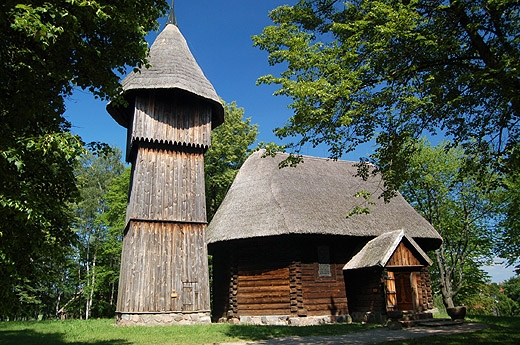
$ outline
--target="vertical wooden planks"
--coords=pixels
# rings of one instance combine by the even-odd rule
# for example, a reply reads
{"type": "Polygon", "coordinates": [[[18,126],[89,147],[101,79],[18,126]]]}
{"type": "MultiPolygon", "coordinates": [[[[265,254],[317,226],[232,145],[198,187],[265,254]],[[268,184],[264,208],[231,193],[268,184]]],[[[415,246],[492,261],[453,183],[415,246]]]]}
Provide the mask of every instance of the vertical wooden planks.
{"type": "Polygon", "coordinates": [[[132,183],[127,210],[127,230],[124,238],[117,310],[121,313],[149,313],[210,311],[210,300],[207,251],[205,240],[206,218],[204,183],[204,153],[209,145],[211,126],[211,106],[205,102],[199,102],[183,93],[151,91],[136,96],[134,116],[129,129],[129,141],[132,152],[132,183]]]}
{"type": "Polygon", "coordinates": [[[413,253],[405,244],[406,243],[401,242],[388,262],[386,267],[391,267],[414,266],[422,266],[421,262],[417,259],[413,253]]]}
{"type": "Polygon", "coordinates": [[[185,99],[173,92],[168,95],[155,92],[151,92],[147,95],[141,95],[136,97],[135,104],[135,111],[133,123],[131,129],[131,141],[158,143],[206,148],[210,146],[211,128],[211,105],[204,103],[198,103],[189,98],[185,99]],[[176,104],[171,104],[172,98],[176,104]]]}
{"type": "Polygon", "coordinates": [[[204,187],[204,158],[202,152],[187,153],[149,147],[143,147],[138,150],[136,164],[133,174],[133,182],[127,213],[127,219],[134,219],[166,221],[206,222],[206,211],[204,187]]]}
{"type": "Polygon", "coordinates": [[[132,221],[125,240],[132,240],[132,246],[127,246],[123,257],[120,284],[120,289],[118,297],[118,312],[175,312],[182,311],[183,301],[189,300],[192,307],[207,311],[210,309],[209,282],[204,273],[208,270],[203,242],[205,227],[197,224],[189,224],[183,225],[175,223],[141,222],[132,221]],[[191,292],[184,294],[183,286],[193,286],[191,292]],[[195,256],[195,251],[199,251],[200,255],[195,256]],[[174,272],[183,272],[181,275],[174,272]]]}

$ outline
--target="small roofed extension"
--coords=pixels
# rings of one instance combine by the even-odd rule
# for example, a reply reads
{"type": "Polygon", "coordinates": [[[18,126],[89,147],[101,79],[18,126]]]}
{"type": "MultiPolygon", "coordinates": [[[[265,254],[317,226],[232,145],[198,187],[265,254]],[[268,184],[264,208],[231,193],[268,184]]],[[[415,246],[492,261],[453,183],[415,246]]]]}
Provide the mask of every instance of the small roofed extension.
{"type": "Polygon", "coordinates": [[[364,189],[376,195],[381,191],[382,181],[378,174],[365,181],[357,176],[357,166],[352,162],[304,156],[303,162],[294,167],[279,168],[279,163],[288,156],[281,153],[273,157],[262,157],[263,150],[252,154],[241,168],[221,205],[208,227],[208,248],[213,257],[213,318],[221,320],[233,319],[248,323],[307,324],[348,320],[383,321],[389,311],[399,310],[423,318],[433,306],[431,283],[428,268],[431,262],[425,252],[438,248],[443,241],[437,231],[398,194],[387,203],[375,196],[369,214],[357,214],[347,217],[350,210],[365,203],[364,199],[353,196],[364,189]]]}

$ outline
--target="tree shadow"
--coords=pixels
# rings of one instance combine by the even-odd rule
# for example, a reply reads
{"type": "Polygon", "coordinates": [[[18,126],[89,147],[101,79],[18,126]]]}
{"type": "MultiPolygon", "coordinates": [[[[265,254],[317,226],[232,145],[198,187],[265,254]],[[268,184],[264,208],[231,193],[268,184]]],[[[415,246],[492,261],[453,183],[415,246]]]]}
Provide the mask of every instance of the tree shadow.
{"type": "Polygon", "coordinates": [[[65,341],[63,333],[40,333],[30,329],[26,329],[24,330],[8,330],[0,331],[0,345],[74,345],[128,345],[132,344],[123,339],[117,339],[87,342],[75,342],[65,341]]]}
{"type": "Polygon", "coordinates": [[[250,325],[244,324],[234,325],[230,325],[225,335],[247,341],[257,341],[275,338],[290,337],[328,336],[333,335],[342,335],[364,331],[374,328],[379,327],[378,325],[350,324],[340,323],[335,324],[328,324],[308,326],[281,326],[259,325],[250,325]]]}

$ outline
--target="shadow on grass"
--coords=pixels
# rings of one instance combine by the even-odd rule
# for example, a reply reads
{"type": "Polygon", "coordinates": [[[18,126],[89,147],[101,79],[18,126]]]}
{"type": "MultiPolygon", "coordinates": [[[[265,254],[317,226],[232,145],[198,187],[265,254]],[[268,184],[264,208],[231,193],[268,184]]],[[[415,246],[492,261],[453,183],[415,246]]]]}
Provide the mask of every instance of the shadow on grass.
{"type": "Polygon", "coordinates": [[[483,316],[468,317],[468,321],[486,324],[488,327],[482,330],[466,333],[447,335],[440,335],[417,339],[412,339],[404,341],[397,341],[381,343],[381,345],[421,345],[425,344],[432,345],[443,345],[447,344],[454,345],[496,345],[501,344],[510,345],[515,345],[520,344],[520,317],[505,317],[483,316]]]}
{"type": "Polygon", "coordinates": [[[333,324],[329,325],[309,326],[296,327],[290,326],[240,325],[230,325],[230,326],[226,333],[227,336],[233,337],[248,341],[257,341],[275,338],[299,336],[297,337],[322,336],[328,336],[341,335],[369,330],[381,326],[377,325],[347,324],[333,324]]]}
{"type": "Polygon", "coordinates": [[[24,330],[8,330],[0,331],[0,345],[73,345],[128,345],[132,344],[124,340],[111,340],[87,342],[75,342],[65,341],[63,333],[40,333],[30,329],[26,329],[24,330]]]}

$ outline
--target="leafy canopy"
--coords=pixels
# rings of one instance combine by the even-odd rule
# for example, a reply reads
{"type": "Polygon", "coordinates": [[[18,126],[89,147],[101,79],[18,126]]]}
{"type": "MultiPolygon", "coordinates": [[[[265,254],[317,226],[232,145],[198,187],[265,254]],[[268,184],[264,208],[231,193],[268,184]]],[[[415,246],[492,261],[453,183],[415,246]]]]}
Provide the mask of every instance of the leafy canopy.
{"type": "Polygon", "coordinates": [[[59,0],[51,1],[29,0],[24,1],[2,0],[0,6],[0,123],[0,227],[0,296],[4,302],[0,308],[0,315],[15,314],[17,309],[11,307],[22,300],[27,287],[38,280],[35,262],[44,261],[46,257],[58,257],[57,252],[65,252],[76,237],[70,229],[72,218],[67,206],[79,196],[74,177],[74,166],[84,149],[81,139],[69,132],[70,125],[63,116],[65,99],[77,88],[88,90],[98,97],[106,99],[116,96],[120,92],[119,77],[129,67],[145,65],[148,49],[144,35],[157,27],[156,19],[167,11],[167,2],[162,0],[59,0]]]}
{"type": "Polygon", "coordinates": [[[331,157],[336,158],[364,143],[375,140],[376,150],[370,158],[383,173],[389,190],[398,188],[403,183],[402,174],[407,168],[414,143],[425,134],[442,134],[450,138],[455,146],[462,145],[466,154],[478,157],[481,162],[471,168],[493,166],[503,173],[519,171],[520,89],[520,3],[515,0],[449,0],[366,1],[300,0],[293,6],[280,6],[269,13],[273,23],[253,38],[255,45],[269,53],[269,64],[280,64],[285,70],[277,76],[271,74],[259,78],[259,83],[280,85],[276,94],[291,97],[294,114],[284,126],[274,131],[280,138],[296,137],[292,147],[296,153],[305,144],[329,146],[331,157]]]}
{"type": "Polygon", "coordinates": [[[251,152],[249,148],[255,141],[258,134],[258,125],[251,123],[251,118],[244,118],[244,108],[237,107],[236,103],[234,100],[231,104],[223,102],[225,113],[225,122],[212,131],[212,144],[205,155],[205,170],[206,198],[208,221],[210,221],[220,205],[240,168],[243,164],[251,152]]]}
{"type": "MultiPolygon", "coordinates": [[[[481,268],[482,264],[493,256],[494,236],[498,229],[498,220],[502,211],[502,190],[486,189],[480,185],[479,179],[484,177],[470,174],[463,169],[465,156],[463,151],[458,147],[451,147],[447,141],[432,147],[424,138],[416,144],[410,160],[410,171],[401,189],[403,196],[417,211],[431,223],[443,238],[443,242],[434,255],[433,277],[440,289],[446,307],[454,307],[454,301],[463,302],[465,298],[478,292],[470,287],[484,284],[486,278],[481,268]]],[[[489,181],[496,179],[496,175],[489,170],[484,178],[489,181]]]]}

